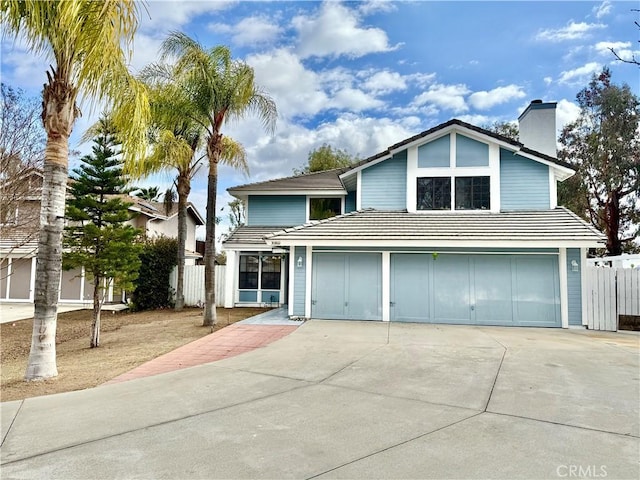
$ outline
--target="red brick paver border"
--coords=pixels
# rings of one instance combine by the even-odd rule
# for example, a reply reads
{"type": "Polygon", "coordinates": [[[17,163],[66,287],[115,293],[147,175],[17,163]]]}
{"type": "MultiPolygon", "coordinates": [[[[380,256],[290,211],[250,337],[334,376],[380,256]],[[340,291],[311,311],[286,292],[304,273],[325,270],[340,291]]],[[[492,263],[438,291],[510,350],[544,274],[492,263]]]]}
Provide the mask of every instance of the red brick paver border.
{"type": "Polygon", "coordinates": [[[299,327],[295,326],[249,324],[236,323],[187,344],[137,367],[105,383],[106,385],[169,372],[219,360],[241,354],[267,345],[289,334],[299,327]]]}

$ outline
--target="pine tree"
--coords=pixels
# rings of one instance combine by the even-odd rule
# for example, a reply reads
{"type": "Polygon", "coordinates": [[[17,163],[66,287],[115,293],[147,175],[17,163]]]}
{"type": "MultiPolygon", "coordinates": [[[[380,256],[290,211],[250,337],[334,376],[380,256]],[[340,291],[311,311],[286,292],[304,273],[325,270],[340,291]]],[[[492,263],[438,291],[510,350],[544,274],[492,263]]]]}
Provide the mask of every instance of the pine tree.
{"type": "Polygon", "coordinates": [[[142,246],[137,240],[141,232],[125,222],[131,218],[128,208],[131,204],[123,201],[122,196],[130,191],[123,175],[119,146],[110,123],[101,118],[91,154],[81,158],[82,165],[73,171],[71,183],[71,198],[67,201],[66,217],[68,225],[64,233],[64,242],[63,265],[65,269],[84,267],[87,275],[92,279],[94,288],[92,321],[90,345],[92,348],[100,346],[100,315],[108,287],[113,281],[122,289],[131,288],[132,282],[137,277],[140,264],[139,255],[142,246]]]}
{"type": "Polygon", "coordinates": [[[582,112],[577,120],[565,126],[560,137],[561,147],[558,158],[569,163],[576,171],[576,175],[559,185],[559,203],[565,205],[603,231],[607,237],[607,254],[614,256],[639,250],[636,240],[640,237],[640,141],[638,134],[640,111],[640,98],[636,96],[628,85],[616,85],[612,83],[610,70],[605,67],[601,73],[593,75],[589,85],[578,93],[577,100],[582,112]]]}

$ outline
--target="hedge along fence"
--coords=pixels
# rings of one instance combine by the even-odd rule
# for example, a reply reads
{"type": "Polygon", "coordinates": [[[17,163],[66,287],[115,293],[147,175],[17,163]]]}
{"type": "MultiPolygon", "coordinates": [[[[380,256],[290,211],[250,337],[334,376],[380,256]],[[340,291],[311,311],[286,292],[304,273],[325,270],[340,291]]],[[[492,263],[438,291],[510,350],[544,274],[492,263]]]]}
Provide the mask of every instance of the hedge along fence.
{"type": "Polygon", "coordinates": [[[170,284],[170,275],[177,262],[178,243],[176,239],[161,237],[151,240],[147,240],[140,255],[141,265],[138,278],[135,283],[135,289],[132,296],[132,310],[140,310],[173,307],[173,294],[170,284]]]}

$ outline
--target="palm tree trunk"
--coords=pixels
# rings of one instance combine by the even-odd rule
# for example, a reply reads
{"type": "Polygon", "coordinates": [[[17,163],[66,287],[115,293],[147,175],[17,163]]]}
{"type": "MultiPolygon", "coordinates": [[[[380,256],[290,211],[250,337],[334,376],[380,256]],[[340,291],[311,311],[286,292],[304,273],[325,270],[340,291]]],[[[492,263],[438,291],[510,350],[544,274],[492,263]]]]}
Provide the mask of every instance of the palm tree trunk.
{"type": "Polygon", "coordinates": [[[101,303],[101,286],[103,279],[99,274],[94,277],[93,307],[90,341],[90,347],[93,348],[99,347],[100,343],[100,339],[101,303]]]}
{"type": "Polygon", "coordinates": [[[53,75],[47,71],[48,81],[43,91],[43,107],[42,118],[47,137],[47,142],[44,155],[43,181],[40,220],[40,231],[36,267],[36,276],[34,297],[35,307],[31,347],[25,376],[25,380],[39,380],[57,376],[55,340],[56,336],[57,314],[62,264],[62,235],[64,226],[65,200],[68,171],[68,141],[75,119],[80,115],[75,103],[77,91],[72,85],[57,77],[54,70],[53,75]]]}
{"type": "Polygon", "coordinates": [[[177,277],[176,294],[175,311],[181,311],[184,306],[184,281],[185,259],[185,254],[187,230],[187,201],[190,190],[189,178],[179,175],[177,184],[178,196],[178,234],[177,277]]]}
{"type": "MultiPolygon", "coordinates": [[[[35,307],[31,346],[25,380],[38,380],[57,376],[56,353],[56,345],[57,307],[61,275],[62,253],[62,235],[64,223],[65,196],[67,179],[67,167],[54,163],[45,163],[40,220],[41,228],[39,238],[36,268],[35,291],[34,295],[35,307]]],[[[58,147],[63,151],[68,144],[64,139],[58,147]]],[[[49,140],[46,149],[50,150],[49,144],[49,140]]]]}
{"type": "Polygon", "coordinates": [[[205,305],[203,322],[203,326],[214,326],[217,321],[215,297],[215,241],[216,211],[217,181],[217,161],[212,159],[211,153],[210,156],[208,182],[208,189],[206,215],[206,231],[204,260],[205,266],[205,305]]]}

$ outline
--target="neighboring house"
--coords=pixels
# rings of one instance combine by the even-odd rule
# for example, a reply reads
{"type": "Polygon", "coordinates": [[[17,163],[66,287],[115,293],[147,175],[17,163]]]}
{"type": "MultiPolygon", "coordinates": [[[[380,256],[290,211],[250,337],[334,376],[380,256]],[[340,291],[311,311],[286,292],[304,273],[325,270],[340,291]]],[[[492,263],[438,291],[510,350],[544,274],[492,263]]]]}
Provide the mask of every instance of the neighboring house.
{"type": "Polygon", "coordinates": [[[230,188],[229,192],[246,203],[247,223],[235,231],[223,244],[227,257],[225,307],[271,303],[287,304],[290,317],[463,324],[565,327],[583,325],[583,289],[587,249],[603,246],[605,236],[565,208],[557,206],[557,183],[570,177],[575,171],[556,159],[555,103],[533,101],[519,118],[521,143],[455,119],[418,134],[348,168],[273,180],[230,188]],[[316,222],[313,215],[319,202],[337,216],[316,222]]]}
{"type": "MultiPolygon", "coordinates": [[[[0,301],[23,302],[33,302],[34,298],[36,257],[38,244],[40,204],[43,174],[38,170],[29,170],[20,180],[28,183],[30,193],[21,197],[11,215],[4,215],[0,227],[0,291],[0,301]]],[[[132,204],[129,208],[133,215],[130,223],[143,231],[147,239],[162,236],[177,237],[178,226],[177,213],[177,203],[167,215],[163,203],[151,202],[135,197],[128,197],[124,200],[132,204]]],[[[93,286],[90,279],[86,278],[83,269],[63,271],[60,288],[60,302],[77,303],[93,302],[93,286]]],[[[204,225],[204,220],[193,205],[189,203],[187,223],[186,264],[193,264],[200,256],[196,251],[195,229],[199,225],[204,225]]],[[[121,301],[111,287],[107,301],[121,301]]]]}

